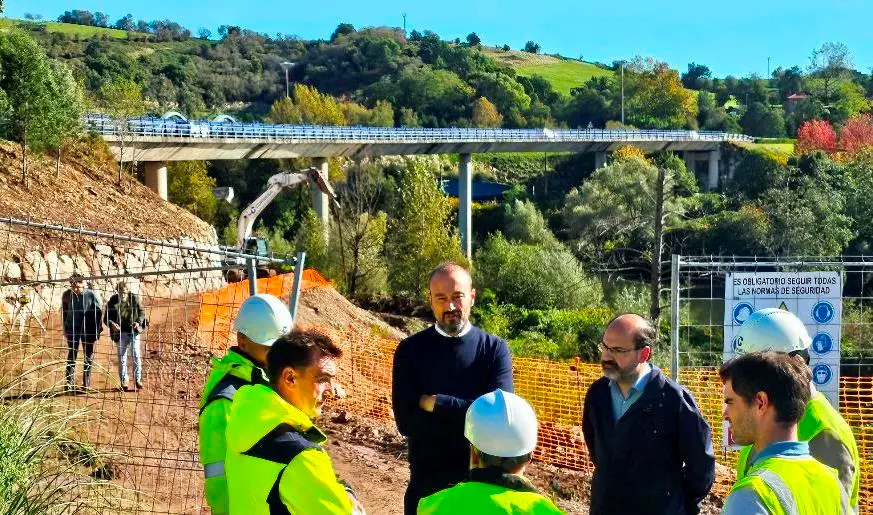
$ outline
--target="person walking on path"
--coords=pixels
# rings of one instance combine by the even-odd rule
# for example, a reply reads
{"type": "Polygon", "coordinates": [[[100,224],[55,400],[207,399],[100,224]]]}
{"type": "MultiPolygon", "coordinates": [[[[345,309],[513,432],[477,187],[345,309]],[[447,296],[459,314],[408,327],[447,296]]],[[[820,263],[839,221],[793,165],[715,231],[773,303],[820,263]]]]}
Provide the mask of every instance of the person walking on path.
{"type": "Polygon", "coordinates": [[[78,349],[81,343],[84,352],[83,385],[85,389],[90,388],[90,380],[93,363],[94,344],[102,333],[102,310],[100,298],[95,294],[91,288],[86,288],[84,278],[81,274],[76,273],[71,276],[69,281],[70,287],[61,296],[61,306],[63,331],[68,350],[65,370],[66,390],[73,391],[78,349]]]}
{"type": "Polygon", "coordinates": [[[145,311],[137,294],[131,291],[127,281],[117,282],[116,293],[109,300],[106,306],[105,321],[110,330],[110,337],[117,346],[117,352],[119,363],[119,376],[121,383],[121,388],[125,391],[130,391],[128,384],[128,351],[132,350],[135,387],[138,390],[143,388],[142,375],[142,365],[140,335],[147,323],[145,311]]]}

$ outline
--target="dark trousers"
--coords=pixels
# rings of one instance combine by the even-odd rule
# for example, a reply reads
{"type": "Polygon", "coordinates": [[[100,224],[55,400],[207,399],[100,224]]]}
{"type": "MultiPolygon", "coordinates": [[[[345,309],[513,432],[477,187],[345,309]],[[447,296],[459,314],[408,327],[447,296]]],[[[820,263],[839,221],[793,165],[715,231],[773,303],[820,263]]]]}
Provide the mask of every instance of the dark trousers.
{"type": "Polygon", "coordinates": [[[404,496],[404,515],[416,515],[419,501],[423,498],[454,485],[450,482],[442,481],[425,480],[415,479],[411,479],[404,496]]]}
{"type": "Polygon", "coordinates": [[[93,363],[94,342],[88,343],[83,340],[81,335],[66,336],[67,341],[68,351],[66,369],[66,384],[71,387],[74,383],[75,371],[79,342],[84,350],[84,361],[83,384],[86,388],[90,386],[90,376],[93,363]]]}

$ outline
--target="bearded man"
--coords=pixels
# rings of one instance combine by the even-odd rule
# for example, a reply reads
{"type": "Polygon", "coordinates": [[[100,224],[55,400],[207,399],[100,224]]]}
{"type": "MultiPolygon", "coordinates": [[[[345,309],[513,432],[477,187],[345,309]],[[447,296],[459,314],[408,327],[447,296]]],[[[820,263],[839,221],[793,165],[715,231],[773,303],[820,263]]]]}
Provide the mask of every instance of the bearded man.
{"type": "Polygon", "coordinates": [[[415,514],[420,499],[466,480],[470,463],[470,447],[463,433],[467,409],[476,398],[498,389],[513,393],[511,356],[507,342],[472,325],[469,319],[476,295],[469,272],[457,263],[445,263],[434,269],[429,280],[429,299],[435,319],[434,325],[403,340],[395,352],[393,366],[392,400],[394,415],[399,432],[408,438],[410,479],[404,500],[404,514],[415,514]]]}
{"type": "Polygon", "coordinates": [[[688,391],[664,375],[660,369],[649,362],[658,335],[650,322],[637,314],[624,314],[616,317],[608,324],[600,344],[603,377],[595,381],[587,391],[583,411],[583,432],[591,460],[595,466],[591,487],[590,515],[630,514],[643,515],[696,515],[700,510],[700,504],[711,488],[715,477],[715,464],[710,427],[688,391]]]}

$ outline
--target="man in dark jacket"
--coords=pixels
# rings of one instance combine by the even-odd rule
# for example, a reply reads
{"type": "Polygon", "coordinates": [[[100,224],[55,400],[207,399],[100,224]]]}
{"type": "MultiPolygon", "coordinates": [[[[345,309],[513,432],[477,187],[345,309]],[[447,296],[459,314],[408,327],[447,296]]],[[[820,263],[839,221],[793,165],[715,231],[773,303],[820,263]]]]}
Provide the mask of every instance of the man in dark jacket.
{"type": "Polygon", "coordinates": [[[661,370],[648,363],[657,334],[651,324],[639,315],[627,314],[616,317],[607,327],[600,345],[602,355],[601,363],[605,376],[592,384],[586,395],[583,412],[583,432],[595,470],[592,481],[590,515],[696,515],[700,510],[699,505],[712,486],[715,476],[715,465],[710,428],[689,392],[662,374],[661,370]]]}
{"type": "Polygon", "coordinates": [[[100,299],[90,288],[85,288],[84,277],[80,274],[73,274],[70,278],[70,288],[62,294],[61,303],[64,336],[67,342],[68,350],[66,370],[66,388],[68,392],[73,390],[78,347],[80,342],[85,352],[83,382],[85,388],[90,387],[90,375],[93,362],[94,343],[102,331],[102,311],[100,299]]]}
{"type": "Polygon", "coordinates": [[[505,341],[471,325],[469,318],[475,295],[470,275],[462,266],[448,262],[434,270],[429,281],[429,298],[436,321],[435,325],[409,337],[400,343],[394,355],[392,397],[394,414],[398,429],[409,441],[410,481],[404,499],[405,514],[415,514],[420,499],[465,480],[469,471],[470,448],[464,434],[464,423],[467,409],[476,398],[498,389],[513,392],[511,356],[505,341]]]}
{"type": "Polygon", "coordinates": [[[143,387],[142,376],[142,362],[140,344],[140,334],[145,327],[146,321],[145,311],[137,294],[131,291],[127,282],[123,280],[118,283],[116,289],[117,293],[111,297],[107,303],[105,320],[110,329],[110,337],[117,346],[119,362],[119,375],[121,383],[121,388],[125,391],[129,391],[127,362],[128,350],[132,348],[135,384],[137,391],[143,387]]]}

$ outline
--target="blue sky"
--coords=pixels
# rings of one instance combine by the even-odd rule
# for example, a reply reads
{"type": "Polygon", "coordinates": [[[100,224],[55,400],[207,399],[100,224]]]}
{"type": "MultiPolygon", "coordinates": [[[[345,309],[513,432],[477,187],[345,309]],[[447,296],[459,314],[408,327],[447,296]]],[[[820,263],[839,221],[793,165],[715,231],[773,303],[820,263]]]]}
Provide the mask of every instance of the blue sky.
{"type": "Polygon", "coordinates": [[[129,12],[137,19],[172,19],[195,32],[203,26],[215,32],[220,24],[236,24],[259,32],[293,34],[305,39],[327,38],[339,22],[348,22],[359,28],[378,25],[403,26],[402,12],[407,14],[407,29],[433,30],[446,39],[463,38],[473,30],[489,45],[507,44],[517,49],[530,39],[539,43],[545,52],[607,63],[636,55],[653,56],[684,72],[690,61],[707,64],[716,76],[766,74],[768,56],[771,67],[798,65],[806,67],[811,51],[827,41],[841,41],[851,50],[856,68],[868,74],[873,66],[873,30],[869,29],[873,8],[871,0],[762,0],[734,0],[729,2],[674,0],[588,0],[540,2],[511,0],[368,1],[364,0],[305,1],[247,0],[5,0],[5,16],[21,18],[26,13],[42,14],[45,19],[56,19],[63,11],[74,8],[105,12],[113,22],[129,12]]]}

